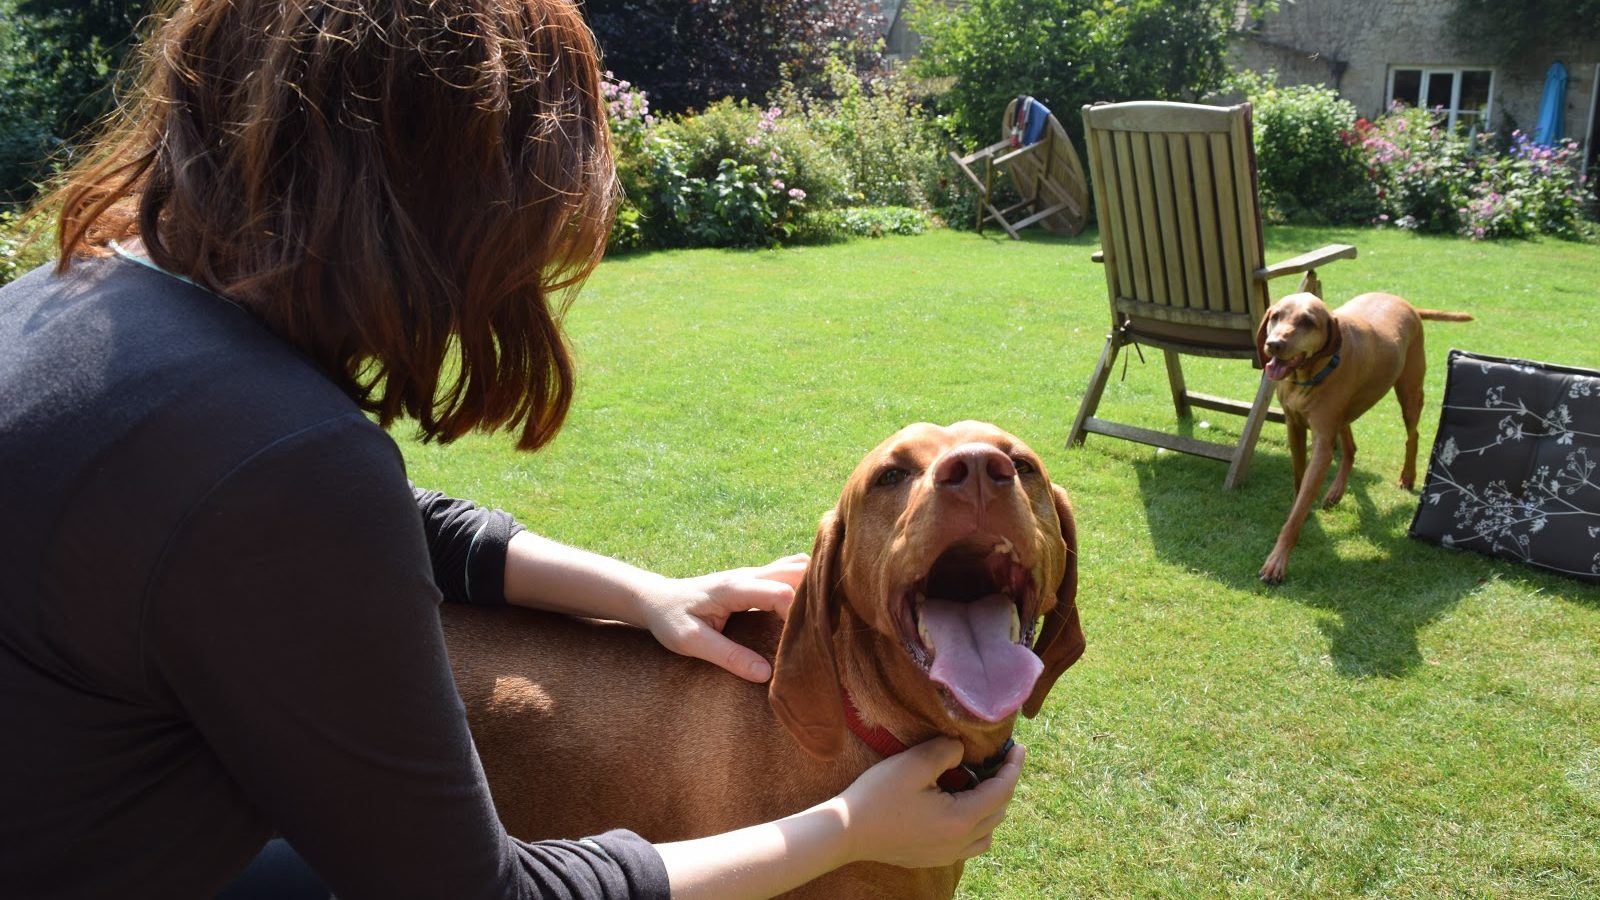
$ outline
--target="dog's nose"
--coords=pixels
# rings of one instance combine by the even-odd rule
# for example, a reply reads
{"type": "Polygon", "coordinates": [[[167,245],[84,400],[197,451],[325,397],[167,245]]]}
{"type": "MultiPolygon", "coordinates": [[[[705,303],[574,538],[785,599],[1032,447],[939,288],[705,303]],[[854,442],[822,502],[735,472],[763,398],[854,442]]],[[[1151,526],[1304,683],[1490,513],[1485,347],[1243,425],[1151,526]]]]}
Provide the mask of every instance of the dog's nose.
{"type": "Polygon", "coordinates": [[[939,459],[934,472],[935,483],[941,488],[963,492],[972,491],[981,493],[991,486],[1008,486],[1017,476],[1016,470],[1011,458],[993,445],[981,443],[967,443],[954,448],[939,459]]]}
{"type": "Polygon", "coordinates": [[[1273,338],[1266,340],[1265,345],[1266,349],[1271,352],[1276,354],[1282,351],[1286,345],[1286,340],[1279,338],[1273,338]]]}

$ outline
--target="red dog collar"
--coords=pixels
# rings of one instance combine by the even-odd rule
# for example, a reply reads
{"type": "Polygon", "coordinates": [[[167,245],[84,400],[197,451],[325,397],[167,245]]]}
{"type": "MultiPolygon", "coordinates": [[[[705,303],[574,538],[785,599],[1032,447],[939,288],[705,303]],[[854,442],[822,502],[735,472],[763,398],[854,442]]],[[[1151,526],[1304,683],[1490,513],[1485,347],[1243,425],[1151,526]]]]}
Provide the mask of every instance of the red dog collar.
{"type": "MultiPolygon", "coordinates": [[[[1007,755],[1015,743],[1009,736],[997,753],[977,765],[961,764],[942,773],[938,780],[938,786],[947,793],[956,793],[971,789],[982,781],[994,776],[1003,765],[1007,755]]],[[[862,720],[847,691],[841,684],[841,694],[847,727],[870,748],[879,755],[886,758],[903,752],[909,748],[885,729],[866,725],[862,720]]]]}

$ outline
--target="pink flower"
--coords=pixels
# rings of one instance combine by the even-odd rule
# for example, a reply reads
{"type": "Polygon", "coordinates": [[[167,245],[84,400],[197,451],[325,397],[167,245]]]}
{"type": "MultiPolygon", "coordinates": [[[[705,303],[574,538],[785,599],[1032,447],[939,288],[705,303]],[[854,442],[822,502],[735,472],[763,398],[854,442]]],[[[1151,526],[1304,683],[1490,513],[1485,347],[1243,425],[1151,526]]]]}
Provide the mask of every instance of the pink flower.
{"type": "Polygon", "coordinates": [[[790,188],[787,193],[791,200],[798,201],[803,201],[807,195],[805,191],[799,188],[790,188]]]}

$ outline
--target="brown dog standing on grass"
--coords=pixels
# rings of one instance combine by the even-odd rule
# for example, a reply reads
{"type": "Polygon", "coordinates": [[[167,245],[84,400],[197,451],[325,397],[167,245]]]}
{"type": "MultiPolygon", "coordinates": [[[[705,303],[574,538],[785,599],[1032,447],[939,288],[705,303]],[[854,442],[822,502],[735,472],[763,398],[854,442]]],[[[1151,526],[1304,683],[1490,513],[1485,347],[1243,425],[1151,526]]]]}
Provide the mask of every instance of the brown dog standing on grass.
{"type": "MultiPolygon", "coordinates": [[[[864,457],[818,530],[812,559],[785,623],[767,612],[731,616],[724,633],[776,661],[769,691],[695,659],[674,655],[641,629],[527,610],[446,604],[441,612],[452,666],[497,810],[509,832],[523,839],[573,836],[626,826],[654,842],[693,838],[777,819],[835,796],[883,755],[943,734],[964,744],[963,766],[946,773],[940,785],[959,790],[1003,757],[1018,713],[1036,715],[1052,685],[1085,648],[1076,607],[1076,530],[1066,493],[1048,480],[1039,457],[1020,441],[990,424],[963,422],[947,427],[923,424],[905,428],[864,457]]],[[[792,892],[814,898],[949,898],[963,865],[923,870],[856,862],[792,892]]]]}
{"type": "Polygon", "coordinates": [[[1350,425],[1392,388],[1399,402],[1407,434],[1405,460],[1398,482],[1406,491],[1413,488],[1426,363],[1421,320],[1471,321],[1469,314],[1417,309],[1400,297],[1384,293],[1361,293],[1334,312],[1312,291],[1288,295],[1269,308],[1257,332],[1256,345],[1267,377],[1277,382],[1276,396],[1284,411],[1296,493],[1290,514],[1258,576],[1267,583],[1281,583],[1286,575],[1287,560],[1333,458],[1335,439],[1340,447],[1340,466],[1322,502],[1325,507],[1335,505],[1343,496],[1357,450],[1350,425]],[[1309,464],[1306,455],[1306,430],[1313,435],[1309,464]]]}

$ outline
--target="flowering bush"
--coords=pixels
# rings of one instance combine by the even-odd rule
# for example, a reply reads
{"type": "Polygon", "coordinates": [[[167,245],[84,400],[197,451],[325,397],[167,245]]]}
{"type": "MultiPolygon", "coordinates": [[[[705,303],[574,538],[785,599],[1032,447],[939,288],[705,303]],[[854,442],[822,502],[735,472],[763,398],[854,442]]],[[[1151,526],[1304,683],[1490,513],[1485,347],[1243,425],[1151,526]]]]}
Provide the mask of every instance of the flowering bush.
{"type": "Polygon", "coordinates": [[[846,178],[841,165],[799,120],[785,116],[782,107],[757,108],[745,102],[723,100],[698,115],[656,120],[646,94],[626,81],[613,80],[608,72],[604,87],[624,198],[611,234],[613,248],[705,246],[765,246],[787,239],[796,218],[812,206],[830,206],[845,195],[846,178]]]}
{"type": "Polygon", "coordinates": [[[1481,179],[1471,189],[1465,207],[1457,209],[1462,218],[1461,231],[1475,238],[1498,237],[1524,237],[1542,233],[1570,239],[1582,238],[1583,186],[1575,176],[1581,164],[1577,141],[1568,139],[1554,147],[1540,147],[1519,131],[1513,131],[1511,150],[1503,156],[1479,157],[1478,173],[1481,179]]]}
{"type": "Polygon", "coordinates": [[[1373,123],[1359,120],[1354,138],[1367,165],[1380,210],[1375,222],[1426,231],[1453,231],[1475,239],[1531,236],[1543,233],[1576,240],[1584,235],[1583,210],[1584,186],[1576,176],[1580,160],[1576,142],[1568,141],[1554,147],[1539,147],[1520,131],[1514,131],[1506,154],[1496,153],[1490,133],[1468,139],[1441,127],[1433,113],[1399,105],[1373,123]]]}
{"type": "Polygon", "coordinates": [[[645,245],[644,208],[649,205],[654,189],[656,170],[656,154],[652,145],[652,131],[658,120],[651,112],[647,94],[625,80],[616,80],[611,71],[605,71],[602,86],[603,95],[606,100],[618,177],[624,195],[611,231],[610,246],[619,249],[634,249],[645,245]]]}

